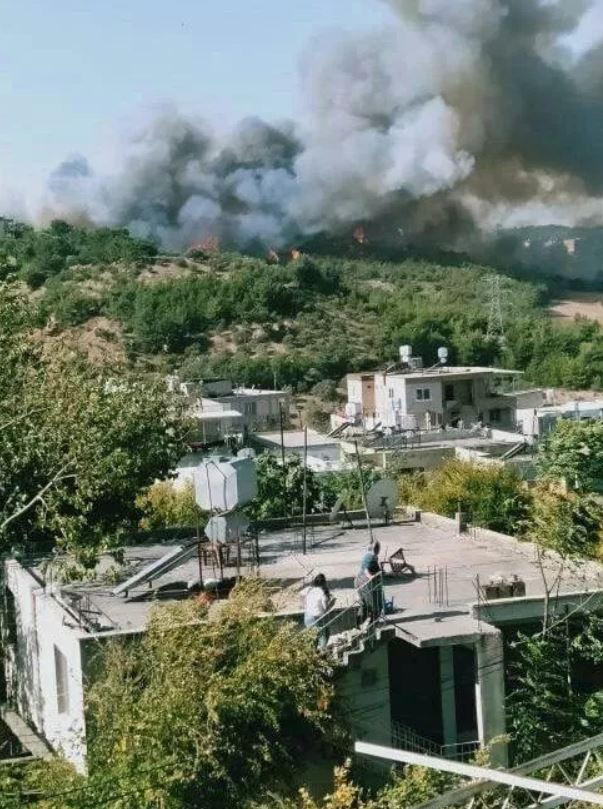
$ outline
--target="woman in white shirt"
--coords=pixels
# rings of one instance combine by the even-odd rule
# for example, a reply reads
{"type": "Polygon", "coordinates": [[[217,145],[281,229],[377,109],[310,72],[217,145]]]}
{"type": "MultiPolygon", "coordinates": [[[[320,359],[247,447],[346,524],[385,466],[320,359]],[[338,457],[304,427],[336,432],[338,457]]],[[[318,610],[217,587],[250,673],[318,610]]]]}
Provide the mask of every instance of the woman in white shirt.
{"type": "Polygon", "coordinates": [[[318,648],[322,649],[326,646],[329,635],[328,629],[321,628],[321,620],[332,606],[335,599],[331,597],[324,574],[321,573],[316,576],[313,581],[311,586],[307,589],[305,596],[305,606],[304,623],[307,628],[316,628],[319,630],[318,639],[318,648]]]}

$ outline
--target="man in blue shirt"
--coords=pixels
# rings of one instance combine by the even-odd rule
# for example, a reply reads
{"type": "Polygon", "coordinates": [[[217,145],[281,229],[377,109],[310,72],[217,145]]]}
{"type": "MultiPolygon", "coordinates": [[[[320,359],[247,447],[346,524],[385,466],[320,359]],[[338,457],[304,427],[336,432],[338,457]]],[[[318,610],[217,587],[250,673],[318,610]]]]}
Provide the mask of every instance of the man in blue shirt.
{"type": "Polygon", "coordinates": [[[372,562],[380,563],[379,562],[380,544],[377,540],[365,553],[362,558],[360,570],[360,574],[365,573],[368,569],[372,562]]]}

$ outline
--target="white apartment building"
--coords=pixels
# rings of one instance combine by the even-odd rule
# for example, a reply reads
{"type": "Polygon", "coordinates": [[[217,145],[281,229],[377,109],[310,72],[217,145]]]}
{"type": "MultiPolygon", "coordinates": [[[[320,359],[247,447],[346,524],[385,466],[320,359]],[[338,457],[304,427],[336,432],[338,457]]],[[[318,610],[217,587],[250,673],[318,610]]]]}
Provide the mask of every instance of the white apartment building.
{"type": "Polygon", "coordinates": [[[267,430],[280,425],[281,415],[285,424],[289,421],[290,397],[288,392],[250,387],[235,386],[231,380],[221,378],[183,382],[174,376],[167,378],[168,389],[181,394],[190,400],[190,415],[197,421],[199,428],[199,438],[202,444],[218,443],[232,436],[241,436],[245,431],[253,432],[267,430]]]}
{"type": "Polygon", "coordinates": [[[357,422],[361,421],[369,428],[376,425],[403,430],[427,430],[444,426],[465,427],[478,423],[506,430],[515,428],[517,411],[541,406],[544,399],[544,392],[539,390],[504,392],[522,372],[496,368],[461,366],[453,367],[440,365],[434,368],[399,370],[347,375],[348,399],[345,415],[357,422]]]}
{"type": "Polygon", "coordinates": [[[281,391],[254,388],[236,387],[232,386],[229,392],[216,395],[204,395],[200,400],[199,410],[203,414],[221,412],[240,413],[244,425],[249,431],[265,430],[279,425],[281,414],[284,422],[288,422],[290,403],[290,397],[288,393],[281,391]]]}

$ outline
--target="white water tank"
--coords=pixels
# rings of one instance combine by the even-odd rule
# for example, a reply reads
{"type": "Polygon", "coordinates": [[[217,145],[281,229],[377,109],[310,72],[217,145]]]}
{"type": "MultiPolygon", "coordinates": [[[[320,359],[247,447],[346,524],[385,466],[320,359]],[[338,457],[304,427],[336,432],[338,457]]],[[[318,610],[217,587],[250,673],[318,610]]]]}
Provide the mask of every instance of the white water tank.
{"type": "Polygon", "coordinates": [[[228,513],[215,515],[210,518],[205,527],[205,533],[208,539],[216,543],[225,543],[233,541],[242,536],[248,529],[250,522],[248,518],[241,512],[230,512],[228,513]]]}
{"type": "Polygon", "coordinates": [[[439,347],[437,353],[439,361],[442,365],[446,364],[448,360],[448,348],[444,347],[439,347]]]}
{"type": "Polygon", "coordinates": [[[195,471],[194,478],[196,502],[203,510],[215,512],[228,511],[247,504],[257,496],[257,474],[255,458],[227,458],[216,456],[206,459],[195,471]]]}
{"type": "Polygon", "coordinates": [[[400,358],[403,363],[409,364],[412,356],[412,345],[402,345],[399,349],[400,358]]]}

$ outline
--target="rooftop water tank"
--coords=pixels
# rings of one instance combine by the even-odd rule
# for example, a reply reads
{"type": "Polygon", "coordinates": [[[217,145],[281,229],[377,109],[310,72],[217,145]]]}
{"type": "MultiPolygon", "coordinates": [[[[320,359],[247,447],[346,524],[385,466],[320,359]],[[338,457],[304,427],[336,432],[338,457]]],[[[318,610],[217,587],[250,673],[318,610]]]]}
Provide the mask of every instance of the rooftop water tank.
{"type": "Polygon", "coordinates": [[[231,512],[223,514],[215,515],[210,518],[205,527],[205,535],[213,542],[221,544],[231,542],[242,536],[248,529],[250,522],[248,518],[241,512],[231,512]]]}
{"type": "Polygon", "coordinates": [[[203,509],[209,511],[228,511],[245,505],[255,498],[257,494],[257,474],[255,458],[225,458],[217,456],[208,458],[195,470],[194,477],[196,502],[203,509]]]}
{"type": "Polygon", "coordinates": [[[409,364],[412,354],[412,345],[402,345],[399,349],[400,358],[403,363],[409,364]]]}

